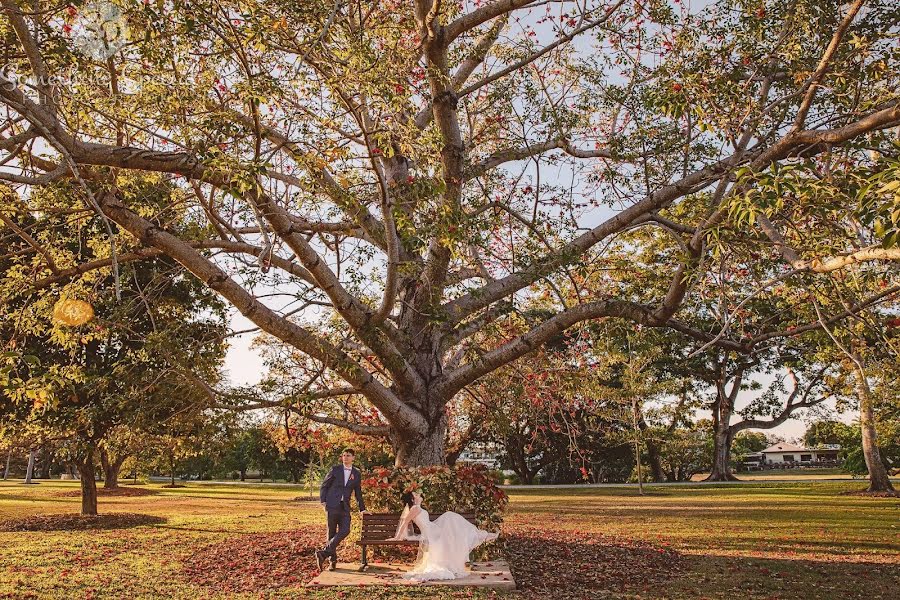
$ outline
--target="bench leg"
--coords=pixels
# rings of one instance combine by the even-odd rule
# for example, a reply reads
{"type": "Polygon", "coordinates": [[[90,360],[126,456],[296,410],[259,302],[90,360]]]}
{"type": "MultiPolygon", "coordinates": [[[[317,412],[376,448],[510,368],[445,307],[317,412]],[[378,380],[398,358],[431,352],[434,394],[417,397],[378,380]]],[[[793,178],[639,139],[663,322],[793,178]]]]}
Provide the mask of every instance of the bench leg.
{"type": "Polygon", "coordinates": [[[363,571],[367,570],[368,565],[367,558],[367,546],[362,544],[361,561],[361,565],[358,571],[363,571]]]}

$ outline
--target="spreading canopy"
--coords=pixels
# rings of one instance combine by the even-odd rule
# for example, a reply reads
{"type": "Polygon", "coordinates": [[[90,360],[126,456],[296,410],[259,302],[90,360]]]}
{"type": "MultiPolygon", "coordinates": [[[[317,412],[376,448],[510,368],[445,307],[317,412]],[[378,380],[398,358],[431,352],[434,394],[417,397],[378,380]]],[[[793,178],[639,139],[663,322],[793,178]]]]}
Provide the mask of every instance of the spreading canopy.
{"type": "MultiPolygon", "coordinates": [[[[314,0],[308,2],[166,1],[106,3],[119,9],[83,13],[80,3],[32,10],[13,0],[2,0],[2,44],[14,63],[0,75],[0,98],[6,109],[2,126],[3,178],[19,188],[19,205],[35,212],[26,190],[66,179],[85,205],[106,218],[109,237],[133,236],[143,249],[60,271],[37,240],[34,251],[46,258],[34,274],[35,287],[161,252],[176,260],[260,328],[304,354],[345,386],[317,392],[362,395],[387,420],[400,463],[441,462],[447,403],[465,386],[584,320],[612,317],[676,329],[706,342],[714,337],[676,319],[696,271],[706,268],[707,233],[732,215],[732,204],[755,184],[744,175],[846,147],[850,161],[868,161],[868,146],[890,153],[890,128],[899,124],[895,3],[884,0],[839,5],[823,0],[720,0],[697,12],[657,0],[560,1],[314,0]],[[473,352],[464,350],[484,323],[511,309],[537,285],[599,258],[615,235],[638,226],[653,226],[679,246],[659,268],[670,277],[665,292],[649,301],[607,289],[584,295],[522,335],[473,352]],[[117,173],[158,172],[186,192],[171,205],[143,211],[119,189],[117,173]],[[674,222],[666,213],[699,193],[708,199],[702,209],[674,222]],[[190,214],[197,227],[176,231],[169,227],[172,211],[190,214]],[[99,17],[113,25],[90,29],[99,17]]],[[[816,271],[806,249],[789,247],[777,222],[755,220],[796,270],[816,271]]],[[[896,258],[896,250],[848,239],[837,251],[847,265],[896,258]]],[[[725,337],[714,343],[745,352],[750,343],[725,337]]]]}

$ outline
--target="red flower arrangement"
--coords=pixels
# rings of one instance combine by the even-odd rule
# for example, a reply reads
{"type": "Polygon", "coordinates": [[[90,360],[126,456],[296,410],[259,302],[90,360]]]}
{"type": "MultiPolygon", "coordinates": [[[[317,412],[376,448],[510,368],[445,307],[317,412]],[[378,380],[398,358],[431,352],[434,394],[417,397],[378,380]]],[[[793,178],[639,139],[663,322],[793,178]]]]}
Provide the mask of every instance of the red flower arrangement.
{"type": "Polygon", "coordinates": [[[425,504],[431,512],[460,511],[474,511],[480,527],[490,530],[497,530],[503,519],[503,513],[508,503],[508,497],[496,484],[485,467],[481,465],[461,465],[456,467],[434,466],[415,468],[397,468],[392,470],[377,466],[364,478],[363,483],[367,506],[375,511],[398,512],[403,510],[402,493],[417,491],[423,495],[425,504]]]}

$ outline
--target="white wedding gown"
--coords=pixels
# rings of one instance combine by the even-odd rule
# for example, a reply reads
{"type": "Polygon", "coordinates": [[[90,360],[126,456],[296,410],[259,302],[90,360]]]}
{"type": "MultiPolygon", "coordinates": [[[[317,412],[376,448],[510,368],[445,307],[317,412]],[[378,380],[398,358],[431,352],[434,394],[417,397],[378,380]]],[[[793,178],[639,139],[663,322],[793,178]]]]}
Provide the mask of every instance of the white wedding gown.
{"type": "MultiPolygon", "coordinates": [[[[416,562],[412,569],[403,575],[404,579],[419,582],[434,580],[448,580],[468,576],[469,570],[465,567],[471,551],[482,543],[495,540],[499,534],[481,530],[456,512],[445,512],[432,522],[426,509],[421,509],[413,521],[421,532],[420,536],[411,535],[411,525],[406,532],[397,532],[400,539],[420,539],[419,550],[416,562]]],[[[409,509],[404,510],[404,518],[409,509]]]]}

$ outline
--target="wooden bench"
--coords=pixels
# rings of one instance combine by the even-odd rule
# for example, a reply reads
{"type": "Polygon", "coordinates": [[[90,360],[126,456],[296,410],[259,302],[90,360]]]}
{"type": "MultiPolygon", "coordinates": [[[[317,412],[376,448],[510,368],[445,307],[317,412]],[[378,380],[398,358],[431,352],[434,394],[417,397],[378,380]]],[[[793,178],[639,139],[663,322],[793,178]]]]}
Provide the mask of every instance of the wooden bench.
{"type": "MultiPolygon", "coordinates": [[[[361,546],[361,562],[360,571],[364,571],[368,568],[367,551],[367,546],[390,546],[419,544],[418,540],[388,540],[395,535],[400,520],[401,514],[383,513],[362,514],[362,532],[361,537],[357,544],[361,546]]],[[[477,525],[475,512],[461,512],[461,516],[473,524],[477,525]]],[[[432,521],[444,513],[429,514],[432,521]]],[[[416,534],[420,533],[417,527],[413,525],[416,534]]]]}

